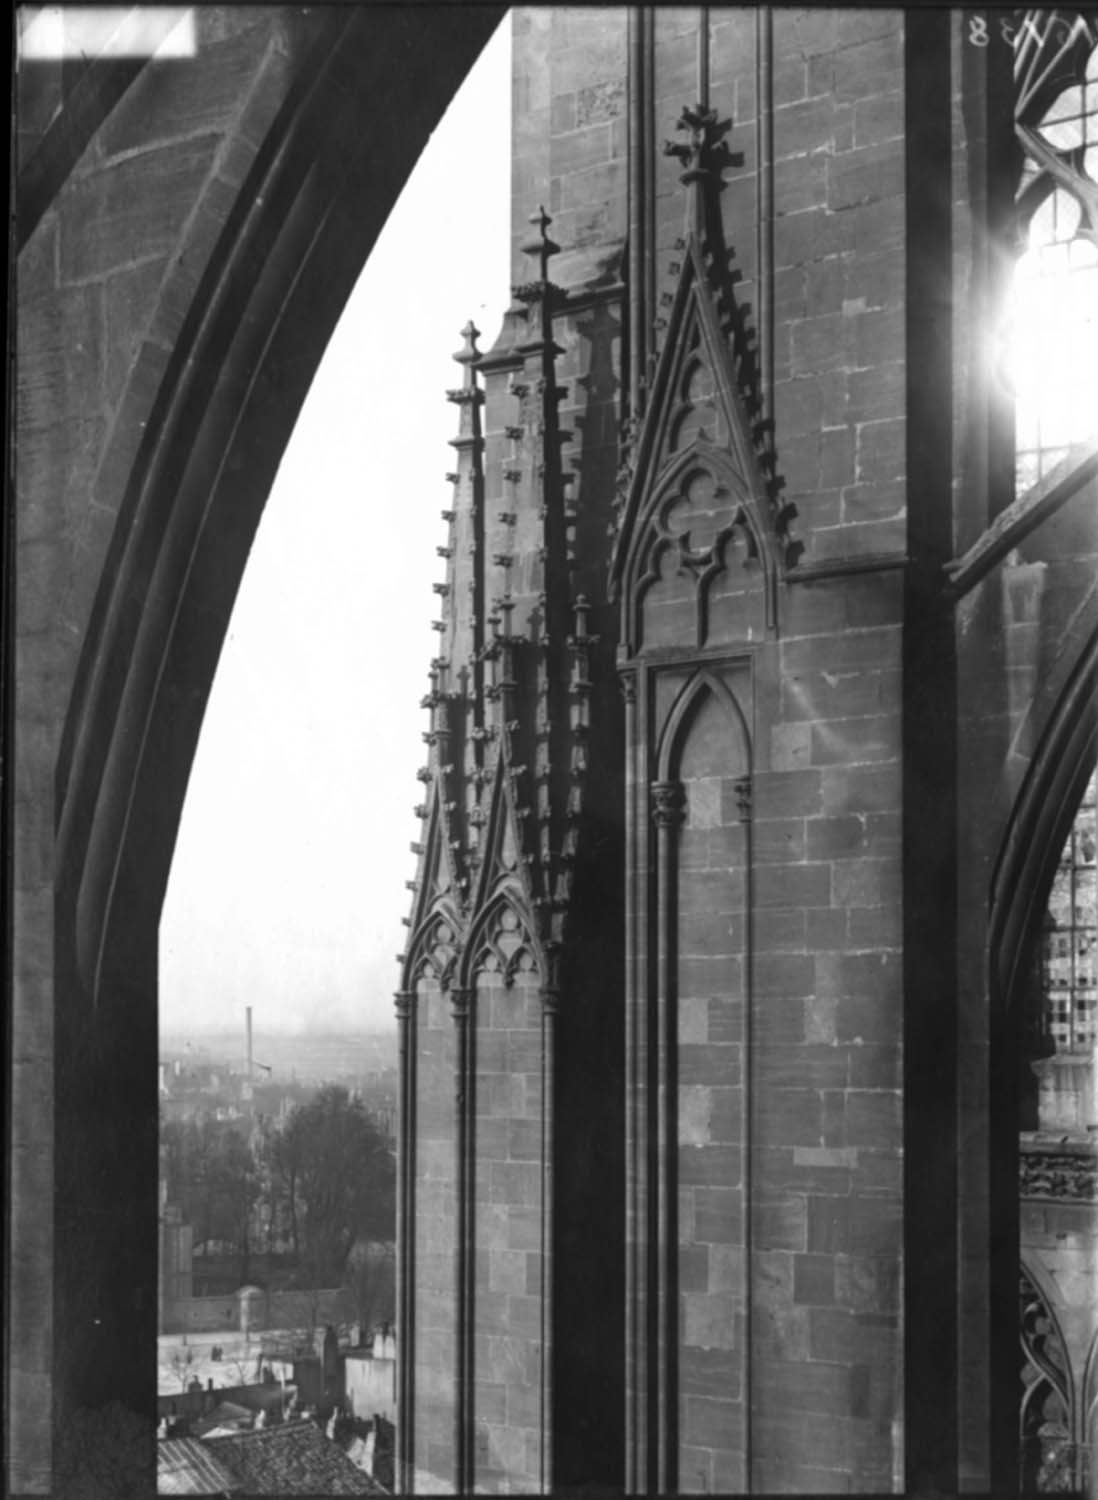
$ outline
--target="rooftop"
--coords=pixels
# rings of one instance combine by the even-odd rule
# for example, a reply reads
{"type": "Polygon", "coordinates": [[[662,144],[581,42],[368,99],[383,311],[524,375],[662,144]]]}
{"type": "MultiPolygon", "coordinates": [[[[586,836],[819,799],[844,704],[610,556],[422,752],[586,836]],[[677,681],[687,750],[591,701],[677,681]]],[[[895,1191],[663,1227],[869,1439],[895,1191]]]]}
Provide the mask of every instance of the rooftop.
{"type": "Polygon", "coordinates": [[[297,1420],[271,1427],[198,1439],[163,1439],[158,1444],[158,1495],[320,1496],[384,1495],[386,1491],[353,1463],[338,1445],[327,1438],[311,1421],[297,1420]]]}

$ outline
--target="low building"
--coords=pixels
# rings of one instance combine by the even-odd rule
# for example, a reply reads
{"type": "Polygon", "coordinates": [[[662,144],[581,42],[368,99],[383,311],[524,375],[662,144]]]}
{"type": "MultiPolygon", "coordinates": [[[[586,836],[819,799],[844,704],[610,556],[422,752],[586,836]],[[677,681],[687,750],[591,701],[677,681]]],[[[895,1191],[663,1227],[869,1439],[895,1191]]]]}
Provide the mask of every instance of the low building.
{"type": "Polygon", "coordinates": [[[378,1357],[372,1350],[356,1349],[348,1351],[343,1357],[344,1371],[344,1399],[354,1417],[369,1421],[378,1414],[394,1423],[396,1416],[395,1357],[378,1357]]]}

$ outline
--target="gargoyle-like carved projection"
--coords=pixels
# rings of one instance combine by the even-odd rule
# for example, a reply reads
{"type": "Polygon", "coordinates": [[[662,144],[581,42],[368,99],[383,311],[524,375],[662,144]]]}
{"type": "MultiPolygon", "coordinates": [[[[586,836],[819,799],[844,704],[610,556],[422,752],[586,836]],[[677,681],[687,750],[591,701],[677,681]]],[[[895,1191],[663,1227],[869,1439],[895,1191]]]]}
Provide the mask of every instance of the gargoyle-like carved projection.
{"type": "Polygon", "coordinates": [[[778,583],[803,549],[788,533],[795,508],[779,504],[765,425],[754,420],[759,413],[751,343],[735,304],[717,201],[722,168],[730,159],[715,112],[685,109],[679,124],[689,142],[667,147],[687,164],[682,179],[688,190],[686,229],[670,269],[676,286],[647,406],[623,454],[621,500],[611,573],[611,591],[621,601],[623,651],[629,656],[646,645],[746,640],[776,627],[778,583]],[[714,609],[718,595],[729,605],[724,611],[714,609]]]}

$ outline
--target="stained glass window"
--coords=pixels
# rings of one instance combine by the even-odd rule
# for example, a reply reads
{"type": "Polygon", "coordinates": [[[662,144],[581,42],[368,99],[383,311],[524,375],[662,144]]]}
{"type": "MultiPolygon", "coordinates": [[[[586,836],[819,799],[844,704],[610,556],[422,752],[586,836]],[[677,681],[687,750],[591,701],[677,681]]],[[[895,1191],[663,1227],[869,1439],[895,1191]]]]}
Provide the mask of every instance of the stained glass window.
{"type": "Polygon", "coordinates": [[[1043,950],[1044,1021],[1046,1036],[1058,1053],[1091,1051],[1098,1040],[1098,835],[1098,771],[1091,778],[1063,849],[1049,899],[1043,950]]]}
{"type": "Polygon", "coordinates": [[[1018,249],[1008,335],[1008,370],[1016,401],[1017,493],[1023,494],[1061,461],[1071,447],[1098,431],[1098,29],[1093,20],[1073,12],[1027,11],[1015,35],[1016,132],[1024,157],[1016,196],[1018,249]]]}

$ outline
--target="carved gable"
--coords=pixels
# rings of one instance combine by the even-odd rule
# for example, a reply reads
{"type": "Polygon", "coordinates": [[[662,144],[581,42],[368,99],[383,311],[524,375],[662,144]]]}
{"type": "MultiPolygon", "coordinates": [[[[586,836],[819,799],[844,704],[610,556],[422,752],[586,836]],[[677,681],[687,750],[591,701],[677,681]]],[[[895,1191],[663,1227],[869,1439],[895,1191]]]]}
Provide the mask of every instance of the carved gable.
{"type": "Polygon", "coordinates": [[[493,789],[488,806],[487,820],[482,827],[479,854],[480,863],[473,906],[479,909],[502,883],[519,881],[520,855],[515,813],[508,786],[506,757],[502,754],[497,757],[493,789]]]}
{"type": "Polygon", "coordinates": [[[622,605],[622,644],[629,655],[647,646],[706,646],[716,640],[745,640],[776,627],[777,583],[799,548],[784,534],[790,513],[775,509],[743,390],[744,360],[734,338],[736,311],[719,231],[717,205],[704,202],[702,184],[715,178],[720,157],[713,143],[717,128],[713,114],[683,112],[693,134],[692,146],[675,149],[692,161],[683,179],[690,188],[689,226],[681,244],[681,260],[671,268],[678,280],[648,404],[632,448],[629,476],[611,570],[611,589],[622,605]]]}

